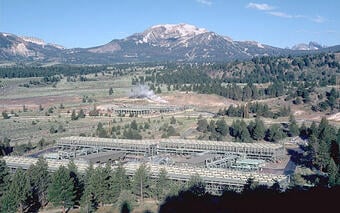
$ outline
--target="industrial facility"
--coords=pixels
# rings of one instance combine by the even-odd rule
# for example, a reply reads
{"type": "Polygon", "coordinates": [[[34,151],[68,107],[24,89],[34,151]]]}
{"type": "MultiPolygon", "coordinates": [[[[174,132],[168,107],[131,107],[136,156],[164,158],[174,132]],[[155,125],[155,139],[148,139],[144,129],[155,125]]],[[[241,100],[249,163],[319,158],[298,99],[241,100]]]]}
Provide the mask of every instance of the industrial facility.
{"type": "Polygon", "coordinates": [[[124,105],[124,106],[112,108],[112,109],[116,114],[121,115],[131,114],[136,115],[145,115],[159,113],[168,113],[172,112],[181,111],[188,109],[188,107],[184,106],[183,107],[179,106],[159,105],[134,105],[132,106],[128,105],[124,105]]]}
{"type": "MultiPolygon", "coordinates": [[[[277,182],[283,188],[287,187],[289,182],[289,177],[284,175],[266,173],[262,171],[262,167],[268,162],[275,162],[281,159],[285,154],[285,150],[282,144],[262,143],[242,143],[218,141],[208,141],[177,139],[137,140],[116,139],[72,136],[61,138],[58,140],[56,145],[58,149],[54,152],[42,154],[47,159],[49,170],[53,172],[61,165],[66,166],[72,159],[77,166],[80,172],[85,172],[86,168],[92,163],[95,167],[102,166],[108,163],[114,168],[121,163],[129,176],[133,176],[141,164],[146,164],[150,172],[151,178],[156,178],[163,167],[167,172],[170,180],[186,182],[194,175],[199,175],[206,184],[206,190],[213,194],[220,194],[227,189],[241,191],[248,179],[252,178],[260,184],[270,186],[277,182]]],[[[21,167],[26,170],[30,165],[37,163],[37,158],[8,156],[4,158],[9,168],[14,169],[21,167]]]]}
{"type": "MultiPolygon", "coordinates": [[[[276,182],[280,184],[281,187],[286,188],[289,182],[289,177],[282,175],[270,174],[254,172],[243,172],[223,169],[211,168],[182,167],[178,166],[159,165],[151,163],[145,163],[149,170],[151,178],[157,178],[161,169],[165,169],[170,180],[186,182],[194,175],[199,175],[205,183],[207,192],[214,194],[221,194],[224,190],[229,189],[237,191],[241,191],[248,179],[252,179],[260,184],[271,186],[276,182]]],[[[20,167],[27,170],[31,165],[35,164],[38,160],[37,158],[7,156],[3,158],[10,169],[14,170],[20,167]]],[[[70,160],[65,160],[47,159],[48,169],[53,172],[57,170],[62,165],[67,166],[70,160]]],[[[126,170],[128,176],[133,176],[139,167],[141,163],[137,162],[130,162],[123,165],[126,170]]],[[[88,162],[76,160],[74,162],[77,167],[79,172],[84,173],[89,165],[88,162]]],[[[95,164],[94,167],[101,166],[100,164],[95,164]]],[[[112,165],[113,169],[116,167],[112,165]]]]}
{"type": "Polygon", "coordinates": [[[88,153],[91,153],[110,150],[120,151],[124,151],[128,153],[136,154],[146,156],[152,156],[160,154],[164,154],[183,155],[208,152],[216,154],[225,155],[235,154],[236,155],[244,155],[248,158],[255,159],[260,159],[270,161],[275,161],[283,157],[285,153],[285,150],[282,144],[264,143],[240,143],[236,142],[214,141],[193,140],[179,139],[159,139],[155,140],[153,139],[139,140],[117,139],[72,136],[61,138],[56,142],[58,147],[65,152],[74,157],[88,153]]]}

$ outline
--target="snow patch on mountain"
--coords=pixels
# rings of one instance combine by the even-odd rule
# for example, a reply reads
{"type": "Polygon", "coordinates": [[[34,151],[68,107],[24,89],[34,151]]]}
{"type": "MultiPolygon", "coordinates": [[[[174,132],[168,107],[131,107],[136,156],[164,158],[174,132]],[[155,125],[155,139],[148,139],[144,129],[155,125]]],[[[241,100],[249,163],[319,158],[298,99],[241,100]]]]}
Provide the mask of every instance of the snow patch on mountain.
{"type": "Polygon", "coordinates": [[[169,47],[173,45],[171,44],[178,43],[174,45],[176,46],[179,44],[182,44],[183,46],[187,46],[186,41],[191,38],[198,35],[209,32],[207,30],[203,28],[199,28],[195,26],[187,24],[165,24],[163,25],[156,25],[151,27],[140,34],[137,34],[142,37],[135,43],[150,43],[153,47],[156,43],[156,45],[164,47],[169,47]]]}
{"type": "Polygon", "coordinates": [[[13,34],[5,33],[0,33],[4,36],[7,37],[12,35],[13,34]]]}
{"type": "Polygon", "coordinates": [[[20,38],[27,42],[33,43],[39,45],[43,46],[46,45],[45,41],[41,39],[33,37],[31,37],[21,36],[20,38]]]}
{"type": "Polygon", "coordinates": [[[162,32],[164,33],[163,36],[164,36],[167,34],[176,34],[181,37],[191,36],[200,34],[208,32],[207,30],[203,28],[199,28],[193,25],[186,24],[182,23],[183,24],[172,24],[156,25],[151,27],[150,29],[152,30],[161,28],[166,29],[162,32]]]}
{"type": "Polygon", "coordinates": [[[43,48],[47,45],[52,46],[58,49],[65,49],[65,47],[63,47],[63,46],[51,43],[47,43],[43,40],[38,38],[33,37],[21,36],[20,37],[20,38],[27,42],[28,42],[42,46],[43,48]]]}
{"type": "Polygon", "coordinates": [[[257,46],[259,48],[263,49],[266,47],[262,46],[264,45],[256,41],[241,41],[241,43],[244,43],[248,45],[257,46]]]}
{"type": "Polygon", "coordinates": [[[233,39],[227,36],[223,36],[224,39],[229,42],[233,43],[233,39]]]}
{"type": "Polygon", "coordinates": [[[66,49],[64,46],[56,44],[50,43],[47,44],[51,46],[52,46],[58,49],[66,49]]]}

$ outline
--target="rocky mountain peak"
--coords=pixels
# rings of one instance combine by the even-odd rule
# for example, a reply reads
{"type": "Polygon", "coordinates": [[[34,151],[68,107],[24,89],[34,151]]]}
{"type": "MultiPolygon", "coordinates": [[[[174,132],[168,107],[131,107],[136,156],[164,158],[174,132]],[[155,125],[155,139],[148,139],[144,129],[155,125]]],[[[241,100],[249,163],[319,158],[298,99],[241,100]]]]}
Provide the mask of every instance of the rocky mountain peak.
{"type": "Polygon", "coordinates": [[[192,36],[208,32],[207,30],[203,28],[199,28],[193,25],[181,23],[182,24],[173,24],[155,25],[145,31],[156,31],[160,32],[164,36],[168,35],[172,36],[177,35],[175,36],[181,37],[192,36]]]}
{"type": "Polygon", "coordinates": [[[206,29],[197,27],[192,25],[181,23],[183,24],[170,24],[156,25],[149,28],[142,33],[137,34],[138,38],[138,43],[149,43],[158,46],[171,46],[170,42],[171,43],[176,42],[181,42],[189,39],[201,34],[209,32],[206,29]]]}

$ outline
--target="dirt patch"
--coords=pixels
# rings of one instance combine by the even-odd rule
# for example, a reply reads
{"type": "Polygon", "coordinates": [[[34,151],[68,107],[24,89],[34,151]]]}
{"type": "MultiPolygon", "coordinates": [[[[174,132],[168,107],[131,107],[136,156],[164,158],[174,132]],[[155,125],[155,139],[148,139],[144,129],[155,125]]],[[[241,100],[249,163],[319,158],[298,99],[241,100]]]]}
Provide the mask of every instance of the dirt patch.
{"type": "Polygon", "coordinates": [[[294,113],[294,116],[301,116],[306,113],[305,112],[305,111],[300,110],[296,110],[294,113]]]}
{"type": "Polygon", "coordinates": [[[332,115],[331,114],[328,118],[328,120],[332,120],[338,122],[340,122],[340,112],[337,113],[332,115]]]}
{"type": "Polygon", "coordinates": [[[44,107],[57,104],[64,103],[77,103],[81,102],[81,98],[76,96],[43,96],[41,97],[31,97],[23,98],[5,99],[1,99],[1,103],[0,107],[5,109],[7,110],[11,110],[22,109],[23,105],[28,108],[31,109],[36,109],[41,105],[44,107]]]}
{"type": "Polygon", "coordinates": [[[231,100],[220,96],[207,94],[198,94],[190,92],[186,93],[187,92],[177,92],[173,94],[165,94],[160,95],[161,99],[165,100],[167,103],[161,103],[145,98],[138,99],[128,98],[116,98],[110,101],[108,100],[102,100],[102,102],[99,106],[98,104],[96,109],[105,110],[109,109],[115,106],[134,105],[165,105],[186,106],[191,105],[200,108],[228,108],[231,104],[235,105],[240,104],[236,101],[231,100]]]}
{"type": "Polygon", "coordinates": [[[160,96],[170,104],[173,105],[190,105],[202,107],[218,107],[222,108],[227,107],[232,104],[237,104],[237,102],[220,96],[214,95],[202,94],[198,94],[190,92],[188,93],[184,92],[180,92],[180,93],[165,95],[160,96]]]}

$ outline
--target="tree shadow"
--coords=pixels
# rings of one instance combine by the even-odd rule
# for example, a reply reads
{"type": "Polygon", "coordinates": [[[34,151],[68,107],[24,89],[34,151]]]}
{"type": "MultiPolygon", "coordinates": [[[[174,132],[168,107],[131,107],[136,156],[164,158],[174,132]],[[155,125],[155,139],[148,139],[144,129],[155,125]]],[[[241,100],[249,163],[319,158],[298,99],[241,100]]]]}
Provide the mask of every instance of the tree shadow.
{"type": "Polygon", "coordinates": [[[198,196],[190,191],[190,189],[186,191],[182,191],[176,196],[167,197],[164,203],[160,207],[159,212],[163,213],[178,212],[207,212],[211,213],[230,212],[307,212],[332,212],[338,208],[338,197],[340,193],[340,187],[329,188],[325,187],[317,187],[311,188],[297,187],[289,189],[283,192],[264,186],[259,186],[253,190],[246,190],[241,193],[237,193],[232,191],[226,191],[220,196],[214,196],[206,193],[202,196],[198,196]]]}
{"type": "Polygon", "coordinates": [[[121,213],[130,213],[132,209],[129,203],[125,201],[125,203],[124,201],[121,207],[120,210],[121,213]]]}

